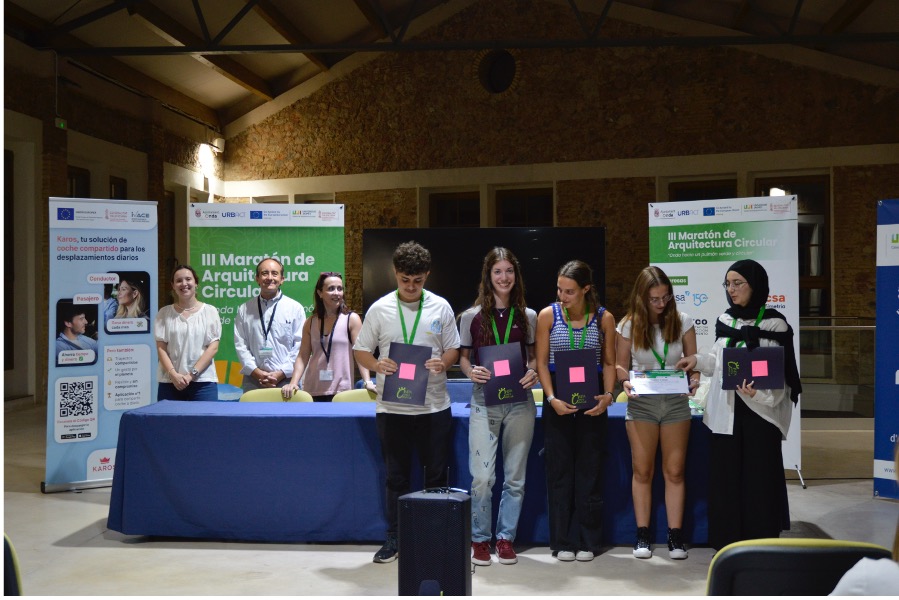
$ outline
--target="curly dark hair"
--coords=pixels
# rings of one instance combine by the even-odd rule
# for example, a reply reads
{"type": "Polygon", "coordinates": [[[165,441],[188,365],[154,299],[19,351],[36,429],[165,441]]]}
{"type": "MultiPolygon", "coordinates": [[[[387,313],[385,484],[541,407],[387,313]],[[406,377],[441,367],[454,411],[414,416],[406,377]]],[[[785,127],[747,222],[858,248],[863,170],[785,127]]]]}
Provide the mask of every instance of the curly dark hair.
{"type": "Polygon", "coordinates": [[[409,241],[399,245],[394,252],[392,258],[394,267],[397,272],[408,275],[416,275],[428,273],[431,267],[431,255],[429,251],[415,241],[409,241]]]}

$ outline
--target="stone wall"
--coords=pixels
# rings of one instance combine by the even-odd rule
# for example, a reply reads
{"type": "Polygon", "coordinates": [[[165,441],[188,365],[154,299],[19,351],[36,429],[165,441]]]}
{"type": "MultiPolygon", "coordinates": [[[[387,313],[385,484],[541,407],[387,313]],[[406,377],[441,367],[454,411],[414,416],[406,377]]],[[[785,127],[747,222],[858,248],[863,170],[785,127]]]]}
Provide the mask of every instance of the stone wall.
{"type": "MultiPolygon", "coordinates": [[[[483,91],[474,68],[479,53],[466,51],[385,54],[227,141],[225,176],[230,181],[434,169],[724,153],[883,143],[899,141],[899,92],[731,48],[618,48],[514,51],[518,66],[517,80],[511,90],[494,96],[483,91]]],[[[424,40],[569,36],[581,35],[568,7],[533,1],[524,12],[511,9],[519,0],[491,0],[475,4],[422,36],[424,40]]],[[[610,19],[601,30],[605,37],[654,37],[661,33],[610,19]]]]}

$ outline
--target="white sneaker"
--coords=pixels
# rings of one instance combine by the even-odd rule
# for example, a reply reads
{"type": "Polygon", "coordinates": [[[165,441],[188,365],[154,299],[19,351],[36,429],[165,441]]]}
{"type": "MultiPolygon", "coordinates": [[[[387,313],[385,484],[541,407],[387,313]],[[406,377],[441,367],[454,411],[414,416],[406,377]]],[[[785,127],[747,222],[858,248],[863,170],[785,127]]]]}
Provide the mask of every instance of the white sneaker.
{"type": "Polygon", "coordinates": [[[649,539],[649,529],[646,527],[639,527],[637,530],[637,538],[634,545],[633,554],[634,558],[646,559],[651,558],[652,554],[651,545],[649,539]]]}
{"type": "Polygon", "coordinates": [[[557,560],[565,562],[570,562],[575,560],[576,556],[574,552],[570,551],[559,551],[556,555],[557,560]]]}
{"type": "Polygon", "coordinates": [[[576,561],[586,562],[594,560],[594,554],[592,551],[584,550],[579,550],[576,555],[576,561]]]}

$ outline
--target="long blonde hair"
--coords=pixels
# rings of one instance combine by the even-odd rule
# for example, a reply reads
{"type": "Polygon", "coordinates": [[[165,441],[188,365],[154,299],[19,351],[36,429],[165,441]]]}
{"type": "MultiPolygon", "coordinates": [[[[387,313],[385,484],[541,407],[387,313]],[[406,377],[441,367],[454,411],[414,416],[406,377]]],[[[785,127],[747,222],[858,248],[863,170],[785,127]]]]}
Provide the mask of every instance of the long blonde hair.
{"type": "Polygon", "coordinates": [[[137,292],[135,299],[130,305],[126,306],[119,302],[115,317],[118,318],[136,318],[146,316],[146,302],[141,283],[138,279],[121,279],[119,286],[123,283],[127,284],[133,290],[137,292]]]}
{"type": "MultiPolygon", "coordinates": [[[[631,322],[631,336],[632,344],[635,349],[650,349],[653,345],[653,337],[648,308],[650,288],[661,286],[666,286],[667,290],[666,295],[673,295],[673,288],[669,278],[659,267],[650,266],[643,269],[637,277],[628,302],[628,311],[620,323],[631,322]]],[[[681,321],[679,317],[676,305],[672,298],[666,304],[665,309],[659,316],[659,325],[663,340],[669,344],[680,340],[682,333],[681,321]]]]}

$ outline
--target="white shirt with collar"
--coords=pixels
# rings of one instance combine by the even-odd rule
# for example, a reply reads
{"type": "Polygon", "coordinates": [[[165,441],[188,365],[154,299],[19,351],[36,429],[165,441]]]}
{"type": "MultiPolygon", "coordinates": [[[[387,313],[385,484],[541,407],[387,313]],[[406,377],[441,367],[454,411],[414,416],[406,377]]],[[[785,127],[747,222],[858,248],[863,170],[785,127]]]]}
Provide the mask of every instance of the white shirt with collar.
{"type": "Polygon", "coordinates": [[[244,376],[244,389],[255,389],[254,380],[249,376],[257,367],[267,371],[282,371],[288,380],[292,375],[293,368],[300,346],[303,327],[306,317],[303,305],[279,292],[275,298],[267,300],[259,296],[252,298],[239,307],[234,326],[234,340],[236,352],[241,363],[241,372],[244,376]],[[272,349],[271,355],[264,358],[261,349],[266,346],[272,349]],[[263,323],[268,335],[263,335],[263,323]],[[263,311],[260,316],[260,305],[263,311]]]}

